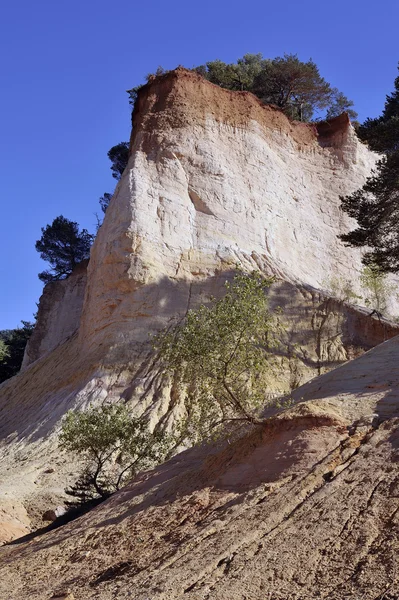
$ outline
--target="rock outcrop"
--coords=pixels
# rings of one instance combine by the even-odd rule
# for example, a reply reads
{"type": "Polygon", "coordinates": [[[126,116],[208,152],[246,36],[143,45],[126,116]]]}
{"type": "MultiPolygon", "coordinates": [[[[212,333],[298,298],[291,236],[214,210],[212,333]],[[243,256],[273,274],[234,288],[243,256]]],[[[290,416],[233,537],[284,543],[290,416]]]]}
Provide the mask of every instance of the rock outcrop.
{"type": "Polygon", "coordinates": [[[241,435],[234,443],[186,451],[153,471],[145,473],[103,504],[80,519],[28,542],[0,549],[0,596],[12,600],[42,600],[69,592],[81,600],[95,599],[178,600],[264,600],[269,597],[278,600],[341,600],[348,597],[365,600],[394,599],[399,596],[399,557],[398,546],[399,524],[399,374],[397,362],[399,340],[397,336],[362,356],[306,384],[293,393],[297,403],[286,411],[241,435]]]}
{"type": "Polygon", "coordinates": [[[141,90],[134,113],[129,164],[117,188],[95,242],[87,269],[46,288],[42,299],[37,328],[28,347],[22,374],[0,386],[1,489],[10,500],[28,505],[32,518],[62,501],[63,487],[73,480],[76,470],[57,450],[57,435],[62,417],[69,408],[84,409],[89,403],[123,399],[135,410],[167,426],[173,425],[176,404],[170,401],[170,387],[153,362],[148,344],[149,334],[221,292],[224,280],[231,276],[238,262],[246,269],[257,268],[278,278],[271,292],[271,305],[283,307],[287,329],[287,354],[280,359],[282,371],[270,379],[270,395],[289,392],[308,379],[354,357],[398,333],[397,326],[369,316],[368,312],[334,300],[322,291],[349,279],[354,291],[359,293],[360,251],[342,246],[336,235],[351,228],[351,222],[340,210],[339,195],[351,192],[362,184],[378,158],[358,141],[346,115],[318,126],[291,122],[276,108],[264,105],[251,94],[226,91],[185,70],[179,69],[152,81],[141,90]],[[46,493],[45,508],[39,498],[46,493]],[[45,474],[50,463],[53,473],[45,474]]]}
{"type": "Polygon", "coordinates": [[[87,268],[88,260],[79,264],[68,278],[47,284],[40,299],[36,325],[33,333],[27,345],[22,366],[22,370],[42,356],[48,353],[78,330],[83,305],[87,276],[87,268]]]}

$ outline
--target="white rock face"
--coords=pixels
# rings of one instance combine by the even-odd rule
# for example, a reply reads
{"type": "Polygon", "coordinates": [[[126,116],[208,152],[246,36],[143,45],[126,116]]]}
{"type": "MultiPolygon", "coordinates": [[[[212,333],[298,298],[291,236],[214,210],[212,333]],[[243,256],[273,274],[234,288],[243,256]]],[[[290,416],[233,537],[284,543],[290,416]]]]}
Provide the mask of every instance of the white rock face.
{"type": "Polygon", "coordinates": [[[80,333],[81,342],[87,349],[100,343],[110,345],[128,340],[143,341],[159,321],[186,309],[193,296],[192,284],[196,284],[196,295],[209,277],[240,262],[274,273],[286,280],[328,290],[333,280],[349,280],[355,291],[359,291],[360,252],[344,246],[336,236],[353,228],[353,223],[340,209],[340,195],[348,194],[361,186],[378,158],[359,142],[348,120],[343,115],[318,132],[314,126],[291,122],[278,111],[262,104],[250,94],[223,90],[182,69],[147,86],[141,95],[136,113],[130,161],[116,192],[94,246],[89,266],[88,285],[80,333]]]}
{"type": "Polygon", "coordinates": [[[67,279],[53,282],[45,286],[40,301],[36,327],[28,343],[25,351],[22,369],[49,352],[77,331],[79,326],[87,277],[87,261],[83,261],[67,279]]]}

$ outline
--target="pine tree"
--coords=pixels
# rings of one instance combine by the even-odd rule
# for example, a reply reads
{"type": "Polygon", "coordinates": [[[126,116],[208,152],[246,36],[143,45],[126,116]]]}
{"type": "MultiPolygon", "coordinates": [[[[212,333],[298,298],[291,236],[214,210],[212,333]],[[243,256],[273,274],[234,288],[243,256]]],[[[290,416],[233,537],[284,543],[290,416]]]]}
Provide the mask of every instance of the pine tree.
{"type": "Polygon", "coordinates": [[[358,134],[360,138],[368,143],[371,149],[385,154],[377,164],[376,169],[368,179],[363,187],[352,194],[342,199],[342,209],[358,221],[358,227],[352,231],[339,237],[347,244],[358,247],[368,247],[363,260],[366,265],[374,265],[384,272],[399,272],[399,76],[395,80],[393,93],[387,96],[384,110],[380,117],[373,119],[367,119],[364,124],[359,127],[358,134]]]}
{"type": "Polygon", "coordinates": [[[69,275],[77,264],[89,256],[90,248],[93,241],[93,235],[89,234],[86,228],[79,232],[79,227],[77,223],[69,220],[62,216],[55,218],[52,224],[42,228],[42,235],[35,245],[36,250],[40,253],[40,257],[51,264],[51,269],[42,272],[38,275],[40,280],[46,283],[56,280],[63,279],[69,275]]]}

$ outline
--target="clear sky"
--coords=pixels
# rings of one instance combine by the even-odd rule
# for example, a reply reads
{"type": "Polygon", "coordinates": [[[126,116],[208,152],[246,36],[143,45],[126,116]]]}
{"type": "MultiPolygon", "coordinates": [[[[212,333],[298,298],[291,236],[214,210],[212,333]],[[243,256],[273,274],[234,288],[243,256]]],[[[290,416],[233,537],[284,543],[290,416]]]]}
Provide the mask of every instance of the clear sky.
{"type": "Polygon", "coordinates": [[[168,70],[180,65],[190,67],[218,58],[230,63],[246,53],[261,53],[268,58],[296,52],[302,60],[313,59],[326,79],[353,100],[361,120],[380,114],[386,94],[392,90],[399,56],[399,1],[336,0],[332,2],[309,0],[283,2],[263,0],[203,0],[197,3],[186,0],[115,1],[93,0],[21,0],[13,2],[6,0],[2,7],[0,30],[1,60],[0,133],[1,204],[0,247],[0,329],[17,327],[21,319],[31,320],[43,287],[36,274],[47,267],[33,247],[43,227],[61,214],[94,232],[96,220],[94,213],[100,211],[98,198],[114,186],[107,154],[110,147],[130,137],[130,111],[126,90],[144,81],[145,75],[161,65],[168,70]]]}

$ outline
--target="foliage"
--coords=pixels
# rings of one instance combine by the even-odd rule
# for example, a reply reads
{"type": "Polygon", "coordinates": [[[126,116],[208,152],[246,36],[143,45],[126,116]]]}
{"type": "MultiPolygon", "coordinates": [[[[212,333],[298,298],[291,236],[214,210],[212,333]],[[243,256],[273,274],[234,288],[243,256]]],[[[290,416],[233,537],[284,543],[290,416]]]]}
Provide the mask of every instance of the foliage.
{"type": "Polygon", "coordinates": [[[34,328],[34,324],[27,321],[22,321],[22,327],[11,330],[4,330],[0,331],[0,383],[17,374],[20,370],[24,354],[26,344],[32,333],[34,328]]]}
{"type": "Polygon", "coordinates": [[[40,280],[45,283],[56,280],[63,279],[69,275],[77,264],[89,256],[90,248],[94,237],[85,229],[79,230],[78,224],[69,220],[62,216],[55,218],[52,224],[41,229],[42,233],[41,239],[37,241],[35,246],[42,259],[50,263],[50,269],[42,272],[38,275],[40,280]]]}
{"type": "Polygon", "coordinates": [[[128,163],[129,153],[129,142],[121,142],[114,146],[109,150],[107,155],[110,160],[112,164],[111,166],[112,176],[119,181],[128,163]]]}
{"type": "Polygon", "coordinates": [[[260,273],[254,272],[249,275],[239,272],[231,283],[226,282],[226,294],[218,300],[213,299],[209,306],[202,305],[196,310],[189,311],[184,322],[162,332],[154,338],[154,346],[165,369],[177,377],[181,392],[185,395],[186,418],[183,425],[184,433],[193,444],[217,433],[223,423],[240,420],[254,423],[258,421],[260,408],[265,404],[265,376],[270,371],[269,350],[275,343],[277,320],[268,310],[268,301],[264,290],[273,282],[271,278],[265,279],[260,273]]]}
{"type": "Polygon", "coordinates": [[[395,80],[395,90],[386,100],[385,107],[381,117],[374,119],[368,119],[358,129],[358,135],[369,144],[372,149],[387,154],[377,164],[376,169],[368,179],[363,187],[352,194],[342,198],[342,208],[348,215],[357,220],[357,228],[347,234],[339,236],[348,245],[359,247],[365,246],[369,248],[365,254],[363,261],[366,265],[378,267],[381,272],[399,272],[399,76],[395,80]]]}
{"type": "Polygon", "coordinates": [[[333,88],[332,92],[332,103],[328,109],[326,115],[326,119],[330,119],[338,116],[345,112],[347,113],[349,117],[353,120],[357,119],[358,114],[353,108],[354,102],[350,100],[341,92],[337,88],[333,88]]]}
{"type": "MultiPolygon", "coordinates": [[[[2,364],[5,359],[9,357],[9,350],[6,344],[3,339],[0,338],[0,365],[2,364]]],[[[0,336],[1,336],[2,332],[0,332],[0,336]]]]}
{"type": "Polygon", "coordinates": [[[311,59],[307,63],[300,61],[296,55],[284,55],[284,57],[278,57],[266,63],[265,67],[255,80],[254,91],[264,102],[275,104],[286,112],[291,118],[303,121],[311,120],[315,109],[321,110],[329,107],[332,99],[332,91],[330,85],[321,77],[317,66],[311,59]]]}
{"type": "Polygon", "coordinates": [[[99,202],[102,210],[104,214],[105,214],[113,195],[113,194],[108,193],[104,193],[103,196],[100,197],[99,202]]]}
{"type": "Polygon", "coordinates": [[[74,452],[85,459],[85,468],[75,485],[70,489],[70,494],[78,498],[80,502],[87,502],[99,497],[103,498],[117,490],[140,471],[160,462],[170,449],[171,440],[163,433],[149,431],[147,422],[142,419],[133,418],[124,404],[104,404],[98,408],[92,407],[84,412],[69,411],[63,421],[60,437],[60,447],[67,451],[74,452]]]}
{"type": "Polygon", "coordinates": [[[303,121],[309,120],[313,117],[314,111],[327,109],[327,119],[347,110],[351,117],[357,116],[353,108],[353,102],[349,100],[340,92],[321,77],[317,66],[311,59],[306,62],[300,61],[296,54],[286,54],[282,57],[277,57],[273,59],[264,59],[261,54],[248,54],[233,64],[227,64],[219,60],[211,61],[194,69],[213,83],[231,90],[249,91],[257,95],[263,102],[277,105],[291,118],[303,121]]]}
{"type": "Polygon", "coordinates": [[[368,295],[365,300],[366,306],[370,306],[371,308],[379,313],[385,313],[387,310],[387,306],[389,295],[394,291],[394,287],[387,282],[386,274],[382,272],[377,265],[371,264],[364,267],[361,276],[362,285],[368,295]]]}

